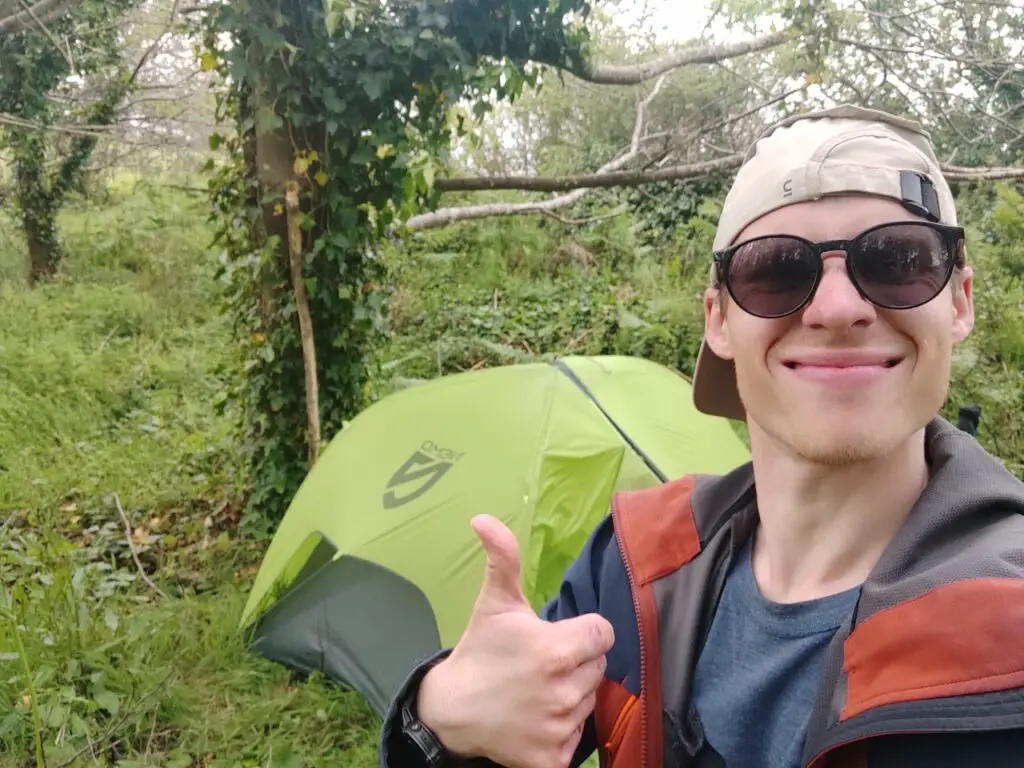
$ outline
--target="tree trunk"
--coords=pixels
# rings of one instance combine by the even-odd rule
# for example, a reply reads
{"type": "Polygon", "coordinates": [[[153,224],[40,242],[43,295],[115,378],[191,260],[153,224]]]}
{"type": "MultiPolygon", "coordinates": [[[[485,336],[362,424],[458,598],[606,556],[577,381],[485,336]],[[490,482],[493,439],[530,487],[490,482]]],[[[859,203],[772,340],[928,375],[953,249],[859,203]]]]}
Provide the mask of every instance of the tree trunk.
{"type": "Polygon", "coordinates": [[[28,247],[28,276],[29,284],[34,286],[54,276],[62,260],[62,252],[56,228],[55,212],[47,207],[41,206],[40,208],[24,210],[22,214],[22,221],[28,247]]]}

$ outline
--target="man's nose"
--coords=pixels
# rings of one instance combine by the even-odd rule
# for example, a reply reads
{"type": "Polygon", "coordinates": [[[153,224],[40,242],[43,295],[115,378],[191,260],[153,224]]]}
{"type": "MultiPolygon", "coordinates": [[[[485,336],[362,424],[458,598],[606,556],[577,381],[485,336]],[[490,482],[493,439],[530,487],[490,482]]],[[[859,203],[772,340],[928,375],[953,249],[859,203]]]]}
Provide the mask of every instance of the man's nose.
{"type": "Polygon", "coordinates": [[[823,254],[823,273],[817,291],[803,313],[803,323],[808,325],[833,329],[845,329],[858,324],[869,324],[875,320],[876,314],[874,306],[862,297],[850,279],[846,268],[845,253],[840,251],[823,254]]]}

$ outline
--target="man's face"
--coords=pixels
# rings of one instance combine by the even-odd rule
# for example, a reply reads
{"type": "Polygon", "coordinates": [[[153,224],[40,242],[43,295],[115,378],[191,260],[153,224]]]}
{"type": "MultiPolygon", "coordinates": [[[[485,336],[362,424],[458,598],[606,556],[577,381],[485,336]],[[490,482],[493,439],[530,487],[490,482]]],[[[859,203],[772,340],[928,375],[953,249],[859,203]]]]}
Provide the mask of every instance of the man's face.
{"type": "MultiPolygon", "coordinates": [[[[744,312],[736,303],[709,289],[705,301],[706,341],[720,357],[733,360],[739,389],[752,431],[762,431],[781,448],[816,463],[839,465],[882,457],[922,428],[938,412],[947,396],[952,348],[966,337],[973,326],[972,275],[969,267],[957,274],[933,301],[911,310],[884,310],[863,299],[847,276],[844,251],[824,253],[824,271],[814,298],[798,313],[778,319],[763,319],[744,312]],[[848,366],[855,356],[881,362],[877,365],[848,366]]],[[[897,202],[882,198],[851,196],[803,202],[773,211],[749,225],[734,242],[769,234],[792,234],[816,241],[851,238],[873,225],[917,219],[897,202]]]]}

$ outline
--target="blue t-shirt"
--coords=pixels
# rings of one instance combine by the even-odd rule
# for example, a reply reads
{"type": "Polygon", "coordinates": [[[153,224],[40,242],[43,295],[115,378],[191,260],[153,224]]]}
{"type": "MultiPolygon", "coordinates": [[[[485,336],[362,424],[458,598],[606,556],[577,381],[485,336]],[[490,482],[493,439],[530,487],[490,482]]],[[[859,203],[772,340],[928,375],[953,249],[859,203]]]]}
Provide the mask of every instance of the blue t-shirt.
{"type": "Polygon", "coordinates": [[[724,759],[726,768],[799,768],[807,728],[816,696],[825,651],[834,634],[856,605],[859,587],[813,601],[790,604],[774,603],[764,598],[756,587],[749,544],[737,558],[725,582],[724,590],[695,671],[693,700],[708,743],[724,759]]]}

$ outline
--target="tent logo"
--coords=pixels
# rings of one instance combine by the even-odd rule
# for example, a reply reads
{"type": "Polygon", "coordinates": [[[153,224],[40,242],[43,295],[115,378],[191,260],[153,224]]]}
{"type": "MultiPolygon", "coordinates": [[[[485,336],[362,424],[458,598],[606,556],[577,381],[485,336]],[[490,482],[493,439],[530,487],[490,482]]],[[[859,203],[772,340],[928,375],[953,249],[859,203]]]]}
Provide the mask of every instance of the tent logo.
{"type": "Polygon", "coordinates": [[[385,509],[392,509],[408,503],[420,497],[433,487],[454,465],[464,454],[440,446],[428,440],[421,445],[389,479],[382,501],[385,509]],[[399,495],[403,490],[405,495],[399,495]]]}

